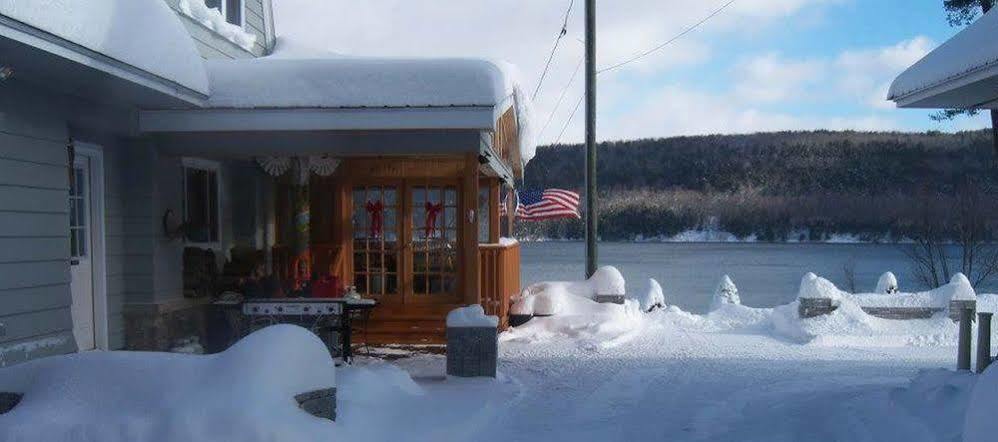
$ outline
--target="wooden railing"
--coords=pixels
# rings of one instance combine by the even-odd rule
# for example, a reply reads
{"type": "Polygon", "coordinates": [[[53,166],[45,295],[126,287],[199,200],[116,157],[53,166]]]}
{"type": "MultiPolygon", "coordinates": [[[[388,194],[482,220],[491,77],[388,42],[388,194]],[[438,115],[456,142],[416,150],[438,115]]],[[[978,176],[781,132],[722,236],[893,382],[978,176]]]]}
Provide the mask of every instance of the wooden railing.
{"type": "Polygon", "coordinates": [[[517,242],[509,245],[493,244],[483,244],[479,246],[481,275],[481,302],[486,314],[499,316],[500,330],[505,330],[508,326],[509,313],[512,298],[520,292],[520,246],[517,242]]]}

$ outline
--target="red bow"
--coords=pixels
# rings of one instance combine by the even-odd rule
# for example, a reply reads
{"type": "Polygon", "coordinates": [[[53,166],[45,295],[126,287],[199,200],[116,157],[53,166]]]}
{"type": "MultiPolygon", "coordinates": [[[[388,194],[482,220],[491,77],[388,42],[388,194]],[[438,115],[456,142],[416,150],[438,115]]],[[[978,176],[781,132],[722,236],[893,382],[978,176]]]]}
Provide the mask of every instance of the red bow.
{"type": "Polygon", "coordinates": [[[365,206],[369,216],[370,220],[369,232],[371,237],[376,238],[381,236],[383,227],[383,205],[381,201],[368,201],[365,206]]]}
{"type": "Polygon", "coordinates": [[[432,237],[436,232],[436,223],[438,215],[443,209],[443,204],[441,203],[434,204],[428,201],[425,204],[426,216],[425,223],[426,237],[432,237]]]}

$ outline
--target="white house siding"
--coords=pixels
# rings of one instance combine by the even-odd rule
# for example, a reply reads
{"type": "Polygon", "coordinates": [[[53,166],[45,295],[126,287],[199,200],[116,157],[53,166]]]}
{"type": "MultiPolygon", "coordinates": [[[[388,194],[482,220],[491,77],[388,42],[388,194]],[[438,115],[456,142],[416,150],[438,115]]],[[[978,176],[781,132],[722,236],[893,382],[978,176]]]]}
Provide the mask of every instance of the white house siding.
{"type": "MultiPolygon", "coordinates": [[[[273,40],[272,34],[268,34],[268,25],[266,17],[271,15],[269,11],[265,10],[264,0],[244,0],[244,29],[248,32],[256,35],[257,39],[252,51],[248,51],[237,45],[182,13],[178,8],[179,0],[164,0],[175,10],[196,44],[202,55],[206,58],[228,58],[232,59],[257,57],[265,55],[268,51],[268,42],[273,40]]],[[[189,0],[193,1],[204,1],[202,0],[189,0]]]]}
{"type": "Polygon", "coordinates": [[[0,323],[4,332],[0,335],[0,364],[10,364],[36,357],[73,351],[75,347],[70,309],[68,226],[68,192],[66,140],[69,134],[65,120],[54,113],[48,103],[20,88],[0,88],[0,323]]]}

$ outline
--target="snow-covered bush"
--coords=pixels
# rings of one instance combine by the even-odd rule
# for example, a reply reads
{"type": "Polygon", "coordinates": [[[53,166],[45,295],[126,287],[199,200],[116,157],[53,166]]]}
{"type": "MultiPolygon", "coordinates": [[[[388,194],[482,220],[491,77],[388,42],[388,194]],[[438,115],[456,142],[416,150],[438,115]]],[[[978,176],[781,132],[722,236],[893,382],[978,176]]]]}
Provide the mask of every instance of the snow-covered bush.
{"type": "Polygon", "coordinates": [[[893,273],[888,271],[879,277],[874,293],[881,294],[894,294],[899,293],[899,287],[897,278],[893,273]]]}
{"type": "Polygon", "coordinates": [[[334,423],[315,417],[300,409],[294,398],[299,394],[336,386],[335,366],[326,346],[317,336],[303,328],[290,325],[276,325],[258,331],[244,338],[223,353],[208,356],[143,352],[90,352],[43,358],[0,370],[0,391],[24,393],[23,399],[13,410],[0,416],[0,440],[24,441],[181,442],[217,440],[260,441],[289,440],[333,440],[334,423]]]}
{"type": "Polygon", "coordinates": [[[558,314],[564,300],[568,297],[579,297],[590,299],[599,294],[617,294],[621,295],[626,293],[626,283],[619,270],[612,266],[605,266],[598,269],[589,279],[582,281],[566,281],[542,282],[530,285],[522,291],[519,300],[512,306],[511,313],[515,315],[537,315],[546,316],[558,314]]]}
{"type": "Polygon", "coordinates": [[[640,304],[641,310],[646,312],[665,307],[665,298],[663,290],[660,284],[654,279],[650,277],[648,290],[644,294],[637,299],[640,304]]]}
{"type": "Polygon", "coordinates": [[[731,279],[728,275],[724,275],[715,290],[711,305],[711,310],[716,310],[727,304],[734,305],[741,305],[741,303],[737,288],[731,279]]]}

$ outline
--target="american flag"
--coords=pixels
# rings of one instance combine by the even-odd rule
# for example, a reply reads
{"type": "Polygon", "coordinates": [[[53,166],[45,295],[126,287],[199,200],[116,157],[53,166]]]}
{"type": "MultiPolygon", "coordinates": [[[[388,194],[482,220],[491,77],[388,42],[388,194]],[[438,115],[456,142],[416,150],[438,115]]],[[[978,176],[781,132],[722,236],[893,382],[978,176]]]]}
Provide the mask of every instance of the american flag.
{"type": "Polygon", "coordinates": [[[580,218],[579,210],[580,198],[577,193],[560,189],[549,189],[542,191],[522,191],[517,194],[518,202],[515,213],[518,219],[526,221],[536,221],[561,218],[580,218]]]}

